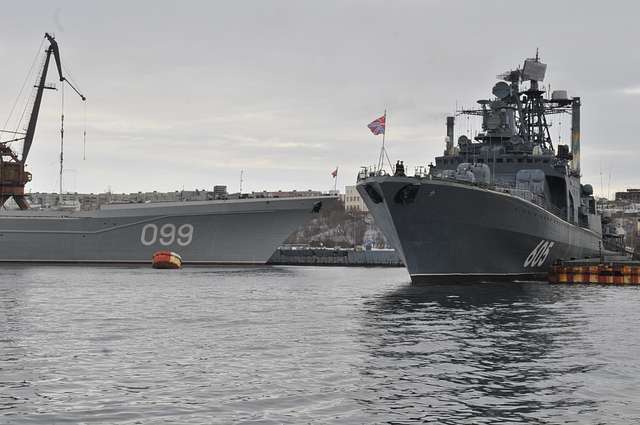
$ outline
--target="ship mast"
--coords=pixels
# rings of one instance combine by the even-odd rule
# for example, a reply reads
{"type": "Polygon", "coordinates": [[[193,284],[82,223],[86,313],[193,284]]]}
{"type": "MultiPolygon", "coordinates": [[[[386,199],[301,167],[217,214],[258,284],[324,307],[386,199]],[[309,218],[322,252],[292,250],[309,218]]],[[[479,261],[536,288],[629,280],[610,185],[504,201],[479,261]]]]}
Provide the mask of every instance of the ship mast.
{"type": "Polygon", "coordinates": [[[483,120],[482,127],[484,132],[477,135],[474,139],[480,142],[493,145],[498,144],[522,152],[532,152],[539,149],[551,153],[555,151],[552,141],[546,115],[552,114],[571,113],[571,100],[566,97],[566,91],[555,91],[549,99],[544,97],[545,91],[540,86],[545,77],[546,69],[546,64],[541,62],[537,51],[535,58],[525,59],[523,67],[508,71],[498,76],[501,81],[495,84],[492,91],[496,97],[491,100],[482,99],[478,101],[481,109],[464,109],[456,112],[459,114],[481,116],[483,120]],[[526,82],[530,83],[528,88],[521,85],[526,82]]]}

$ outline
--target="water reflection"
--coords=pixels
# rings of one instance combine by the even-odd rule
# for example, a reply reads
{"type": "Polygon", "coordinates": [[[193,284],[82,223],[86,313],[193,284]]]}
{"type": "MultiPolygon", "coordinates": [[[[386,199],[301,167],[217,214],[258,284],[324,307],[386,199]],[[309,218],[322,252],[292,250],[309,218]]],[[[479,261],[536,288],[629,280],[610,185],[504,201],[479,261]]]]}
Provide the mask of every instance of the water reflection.
{"type": "Polygon", "coordinates": [[[557,420],[572,409],[589,410],[596,408],[596,401],[574,396],[576,391],[582,385],[575,375],[600,367],[587,357],[566,356],[567,348],[589,352],[590,346],[581,336],[580,329],[586,325],[579,315],[566,314],[552,306],[562,301],[563,292],[545,284],[496,283],[473,285],[405,286],[366,303],[361,341],[369,350],[369,358],[362,372],[369,383],[370,398],[360,400],[370,412],[394,412],[399,418],[450,423],[473,419],[473,423],[522,422],[557,420]]]}
{"type": "Polygon", "coordinates": [[[28,285],[18,284],[27,272],[22,268],[3,265],[0,285],[0,415],[13,410],[26,402],[33,394],[30,384],[14,370],[21,367],[21,361],[27,354],[27,350],[20,338],[21,333],[29,326],[24,323],[24,317],[29,289],[28,285]]]}

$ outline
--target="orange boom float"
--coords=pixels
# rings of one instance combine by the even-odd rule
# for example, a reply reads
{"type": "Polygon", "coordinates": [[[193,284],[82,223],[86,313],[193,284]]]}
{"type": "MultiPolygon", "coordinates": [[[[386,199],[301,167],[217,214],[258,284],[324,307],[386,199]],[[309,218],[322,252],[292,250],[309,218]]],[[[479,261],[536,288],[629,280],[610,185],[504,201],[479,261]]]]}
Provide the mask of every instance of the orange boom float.
{"type": "Polygon", "coordinates": [[[604,259],[591,259],[559,261],[552,265],[548,275],[549,283],[560,284],[566,283],[570,284],[581,283],[611,285],[640,285],[640,262],[623,257],[604,259]]]}
{"type": "Polygon", "coordinates": [[[180,269],[182,266],[182,259],[180,255],[176,253],[168,251],[159,251],[154,253],[152,261],[152,267],[156,269],[180,269]]]}

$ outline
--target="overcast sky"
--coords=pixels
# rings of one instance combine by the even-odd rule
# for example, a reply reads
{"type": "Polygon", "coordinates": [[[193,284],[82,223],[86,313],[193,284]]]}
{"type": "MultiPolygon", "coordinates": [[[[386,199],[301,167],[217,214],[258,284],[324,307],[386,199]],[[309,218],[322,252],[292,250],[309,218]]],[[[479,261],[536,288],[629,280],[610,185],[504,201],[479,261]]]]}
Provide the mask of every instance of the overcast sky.
{"type": "MultiPolygon", "coordinates": [[[[539,47],[541,59],[548,64],[546,83],[582,98],[582,139],[583,181],[592,183],[597,193],[640,185],[638,145],[640,93],[639,3],[632,1],[324,1],[206,1],[12,2],[3,9],[0,54],[4,77],[0,85],[0,125],[4,124],[46,30],[56,34],[64,65],[88,99],[86,113],[86,161],[83,157],[82,131],[85,125],[83,104],[69,89],[65,89],[65,190],[100,193],[110,187],[115,192],[209,188],[216,184],[227,184],[232,192],[238,190],[240,170],[245,170],[244,190],[332,189],[331,171],[339,165],[339,187],[354,183],[359,166],[375,163],[381,139],[370,133],[365,125],[389,109],[387,143],[391,160],[402,159],[410,167],[427,164],[444,149],[445,118],[457,105],[473,106],[477,99],[489,97],[496,75],[519,65],[539,47]]],[[[60,92],[46,91],[41,116],[28,164],[34,176],[31,191],[56,191],[59,143],[60,92]]],[[[569,116],[554,121],[553,136],[569,142],[569,116]]],[[[480,123],[457,120],[456,135],[477,131],[480,123]]],[[[18,108],[19,116],[30,91],[25,91],[18,108]]],[[[55,68],[51,66],[49,81],[56,81],[55,68]]]]}

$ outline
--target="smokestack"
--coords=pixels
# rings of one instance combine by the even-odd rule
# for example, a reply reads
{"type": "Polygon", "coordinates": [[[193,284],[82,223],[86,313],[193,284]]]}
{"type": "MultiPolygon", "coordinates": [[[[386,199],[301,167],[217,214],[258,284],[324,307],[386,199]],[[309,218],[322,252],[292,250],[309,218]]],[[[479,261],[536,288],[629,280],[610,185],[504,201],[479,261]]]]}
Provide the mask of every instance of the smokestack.
{"type": "Polygon", "coordinates": [[[580,110],[581,104],[580,97],[572,97],[572,117],[571,140],[571,150],[573,157],[572,164],[575,171],[579,174],[580,172],[580,110]]]}
{"type": "Polygon", "coordinates": [[[447,133],[447,137],[446,150],[445,154],[447,155],[451,155],[453,151],[454,135],[454,121],[456,119],[452,116],[448,116],[446,119],[447,133]]]}

